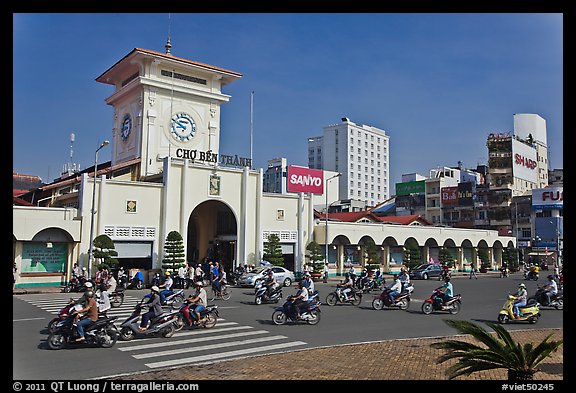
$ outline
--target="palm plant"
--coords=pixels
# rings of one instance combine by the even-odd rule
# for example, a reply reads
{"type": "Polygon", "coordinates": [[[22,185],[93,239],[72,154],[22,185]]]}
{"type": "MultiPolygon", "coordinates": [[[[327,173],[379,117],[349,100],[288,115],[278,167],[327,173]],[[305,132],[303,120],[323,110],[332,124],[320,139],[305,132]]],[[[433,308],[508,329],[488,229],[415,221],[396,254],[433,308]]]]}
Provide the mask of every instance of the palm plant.
{"type": "Polygon", "coordinates": [[[463,334],[469,334],[486,346],[485,348],[475,344],[454,340],[431,344],[432,348],[443,349],[449,351],[438,359],[440,363],[453,359],[460,360],[446,371],[450,380],[464,374],[468,376],[475,372],[493,369],[504,368],[508,370],[508,381],[532,380],[535,372],[539,371],[538,365],[540,364],[563,344],[563,340],[549,341],[552,334],[548,335],[541,343],[536,346],[532,343],[521,344],[514,341],[508,331],[498,324],[487,322],[485,323],[497,333],[497,338],[481,327],[471,322],[462,320],[444,320],[447,324],[463,334]]]}

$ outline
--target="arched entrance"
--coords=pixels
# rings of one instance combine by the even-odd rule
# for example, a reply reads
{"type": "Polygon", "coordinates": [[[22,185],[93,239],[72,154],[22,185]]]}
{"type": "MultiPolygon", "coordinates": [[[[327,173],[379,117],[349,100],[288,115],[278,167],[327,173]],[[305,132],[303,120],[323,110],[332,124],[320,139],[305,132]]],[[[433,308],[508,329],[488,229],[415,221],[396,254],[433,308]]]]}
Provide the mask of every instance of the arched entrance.
{"type": "Polygon", "coordinates": [[[187,261],[191,263],[203,263],[209,260],[217,261],[224,265],[225,269],[229,273],[234,269],[237,258],[237,220],[235,215],[231,208],[223,202],[216,200],[208,200],[198,205],[192,212],[189,218],[188,224],[187,243],[187,261]]]}

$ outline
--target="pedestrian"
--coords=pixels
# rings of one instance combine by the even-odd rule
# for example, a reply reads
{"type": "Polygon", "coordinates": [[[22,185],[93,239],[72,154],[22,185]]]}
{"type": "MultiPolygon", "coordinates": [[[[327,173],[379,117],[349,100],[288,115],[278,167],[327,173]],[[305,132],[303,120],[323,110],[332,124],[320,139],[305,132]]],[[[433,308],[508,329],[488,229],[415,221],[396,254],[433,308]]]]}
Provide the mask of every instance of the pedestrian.
{"type": "Polygon", "coordinates": [[[472,277],[476,277],[474,278],[478,279],[476,272],[476,264],[473,260],[471,264],[471,269],[469,279],[472,279],[472,277]]]}
{"type": "Polygon", "coordinates": [[[17,278],[17,268],[15,263],[13,263],[13,290],[15,289],[15,285],[17,278]]]}
{"type": "Polygon", "coordinates": [[[180,265],[179,269],[178,270],[178,287],[181,288],[185,288],[186,276],[186,270],[184,266],[185,265],[180,265]]]}
{"type": "Polygon", "coordinates": [[[326,283],[328,282],[328,274],[329,270],[328,267],[328,263],[326,262],[324,263],[323,272],[323,282],[326,283]]]}

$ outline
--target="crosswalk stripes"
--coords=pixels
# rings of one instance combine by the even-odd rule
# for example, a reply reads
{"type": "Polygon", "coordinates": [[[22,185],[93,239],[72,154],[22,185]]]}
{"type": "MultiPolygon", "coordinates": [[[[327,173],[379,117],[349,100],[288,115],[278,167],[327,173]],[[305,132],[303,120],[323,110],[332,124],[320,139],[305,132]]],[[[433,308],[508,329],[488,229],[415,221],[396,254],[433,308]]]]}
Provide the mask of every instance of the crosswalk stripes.
{"type": "MultiPolygon", "coordinates": [[[[177,332],[169,339],[157,337],[138,338],[130,341],[118,341],[114,348],[131,356],[135,359],[146,361],[145,366],[151,369],[162,367],[206,363],[221,360],[229,360],[257,353],[280,351],[306,345],[304,341],[291,341],[288,336],[273,334],[266,330],[260,329],[219,318],[215,327],[210,329],[191,329],[185,328],[177,332]]],[[[57,314],[61,308],[65,306],[71,296],[62,296],[62,294],[50,294],[42,297],[23,299],[32,304],[52,314],[57,314]]],[[[121,307],[108,310],[107,317],[118,316],[117,325],[130,316],[136,304],[141,300],[126,294],[121,307]]]]}

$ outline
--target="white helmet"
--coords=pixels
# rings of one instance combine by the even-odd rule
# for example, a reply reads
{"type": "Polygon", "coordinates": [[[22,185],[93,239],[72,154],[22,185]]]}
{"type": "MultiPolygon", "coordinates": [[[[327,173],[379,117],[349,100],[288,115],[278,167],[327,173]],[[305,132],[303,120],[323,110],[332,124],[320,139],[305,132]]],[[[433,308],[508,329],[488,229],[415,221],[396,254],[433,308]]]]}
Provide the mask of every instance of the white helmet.
{"type": "Polygon", "coordinates": [[[197,286],[203,287],[203,282],[199,281],[198,281],[194,284],[197,286]]]}
{"type": "Polygon", "coordinates": [[[151,290],[158,293],[159,291],[159,287],[155,285],[151,287],[151,290]]]}
{"type": "Polygon", "coordinates": [[[519,287],[526,288],[526,287],[524,283],[521,283],[520,282],[519,287]]]}
{"type": "Polygon", "coordinates": [[[94,285],[90,282],[86,282],[85,285],[86,288],[92,288],[93,286],[94,285]]]}

